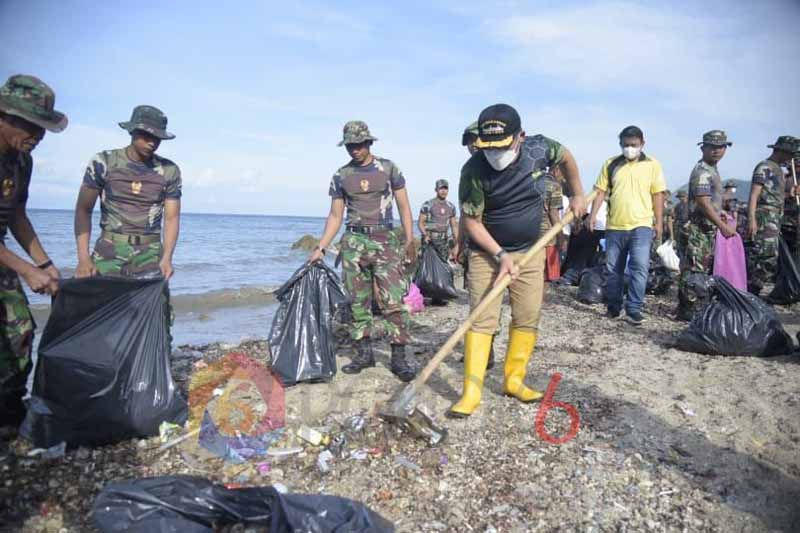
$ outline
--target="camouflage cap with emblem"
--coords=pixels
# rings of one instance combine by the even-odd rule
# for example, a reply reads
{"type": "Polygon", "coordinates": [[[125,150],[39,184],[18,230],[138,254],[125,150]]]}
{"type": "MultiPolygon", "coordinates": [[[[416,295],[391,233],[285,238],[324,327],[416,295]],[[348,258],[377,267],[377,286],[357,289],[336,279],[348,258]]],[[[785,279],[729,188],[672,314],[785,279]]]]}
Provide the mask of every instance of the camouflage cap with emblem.
{"type": "Polygon", "coordinates": [[[727,141],[727,134],[722,130],[712,130],[703,134],[702,141],[696,144],[701,145],[724,146],[732,146],[732,142],[727,141]]]}
{"type": "Polygon", "coordinates": [[[441,188],[445,188],[449,189],[449,184],[447,180],[445,179],[438,179],[435,184],[435,190],[438,190],[437,191],[441,188]]]}
{"type": "Polygon", "coordinates": [[[477,138],[479,134],[478,123],[477,121],[473,121],[470,125],[466,127],[462,135],[462,146],[467,146],[477,138]]]}
{"type": "Polygon", "coordinates": [[[15,75],[10,77],[0,89],[0,111],[10,115],[16,116],[45,129],[52,132],[61,132],[67,127],[68,119],[64,114],[54,109],[55,99],[55,93],[48,85],[36,77],[28,75],[15,75]]]}
{"type": "Polygon", "coordinates": [[[338,144],[339,147],[348,144],[354,144],[361,143],[365,141],[378,141],[376,137],[372,136],[366,123],[362,121],[348,121],[343,128],[343,138],[338,144]]]}
{"type": "Polygon", "coordinates": [[[726,189],[736,189],[737,185],[735,181],[731,180],[728,180],[724,183],[723,188],[726,189]]]}
{"type": "Polygon", "coordinates": [[[153,106],[147,105],[139,105],[134,108],[130,120],[126,122],[120,122],[119,126],[132,134],[136,130],[143,131],[163,140],[175,139],[175,135],[166,131],[167,123],[167,117],[161,110],[153,106]]]}
{"type": "Polygon", "coordinates": [[[513,143],[514,137],[521,129],[521,120],[519,115],[513,107],[507,104],[495,104],[484,109],[479,116],[478,123],[478,140],[475,144],[479,149],[494,148],[507,148],[513,143]]]}
{"type": "Polygon", "coordinates": [[[798,144],[799,140],[793,136],[787,135],[779,136],[774,144],[767,145],[767,147],[772,149],[779,150],[790,153],[796,153],[798,149],[798,144]]]}
{"type": "Polygon", "coordinates": [[[677,191],[676,196],[677,198],[681,198],[689,196],[688,195],[687,191],[682,189],[682,190],[677,191]]]}

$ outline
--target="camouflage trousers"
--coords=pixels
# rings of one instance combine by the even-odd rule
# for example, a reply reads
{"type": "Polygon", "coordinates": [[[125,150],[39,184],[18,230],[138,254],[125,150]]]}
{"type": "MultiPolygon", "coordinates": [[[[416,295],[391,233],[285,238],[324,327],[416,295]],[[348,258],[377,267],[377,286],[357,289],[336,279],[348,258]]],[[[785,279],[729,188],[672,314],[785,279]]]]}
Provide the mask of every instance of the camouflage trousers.
{"type": "Polygon", "coordinates": [[[154,276],[160,274],[159,265],[162,250],[160,242],[137,245],[133,245],[126,242],[114,242],[101,238],[96,241],[93,258],[98,273],[105,276],[113,276],[131,278],[140,278],[154,276]]]}
{"type": "Polygon", "coordinates": [[[714,248],[716,233],[716,227],[712,225],[708,225],[702,226],[692,222],[685,230],[685,240],[683,244],[683,253],[680,258],[680,266],[681,274],[679,282],[679,293],[688,274],[694,272],[704,273],[710,275],[712,274],[714,253],[714,248]]]}
{"type": "MultiPolygon", "coordinates": [[[[101,238],[96,241],[92,257],[99,274],[105,276],[131,278],[149,278],[161,275],[159,264],[161,258],[162,246],[160,242],[137,245],[112,241],[101,238]]],[[[173,326],[175,317],[174,308],[169,304],[169,325],[173,326]]],[[[169,302],[169,293],[167,288],[165,296],[169,302]]],[[[171,343],[172,338],[170,330],[169,334],[171,343]]]]}
{"type": "Polygon", "coordinates": [[[387,336],[392,344],[408,344],[409,315],[403,299],[407,292],[409,283],[403,267],[404,245],[398,232],[394,230],[384,233],[369,235],[350,232],[344,234],[341,243],[343,281],[352,299],[351,312],[353,322],[350,336],[354,340],[387,336]],[[383,318],[377,318],[372,315],[373,281],[377,287],[383,318]]]}
{"type": "Polygon", "coordinates": [[[748,290],[757,295],[763,288],[766,283],[773,282],[776,274],[779,251],[779,241],[782,219],[781,213],[777,211],[769,211],[761,209],[756,209],[756,218],[759,230],[753,239],[748,239],[745,243],[748,277],[748,290]]]}
{"type": "Polygon", "coordinates": [[[22,399],[26,392],[26,383],[32,367],[31,357],[35,328],[35,324],[29,308],[28,301],[17,273],[6,267],[0,265],[0,426],[20,424],[25,411],[22,399]]]}
{"type": "Polygon", "coordinates": [[[449,261],[450,252],[453,246],[453,241],[448,239],[446,232],[429,232],[430,239],[431,244],[434,248],[440,258],[445,262],[449,261]]]}

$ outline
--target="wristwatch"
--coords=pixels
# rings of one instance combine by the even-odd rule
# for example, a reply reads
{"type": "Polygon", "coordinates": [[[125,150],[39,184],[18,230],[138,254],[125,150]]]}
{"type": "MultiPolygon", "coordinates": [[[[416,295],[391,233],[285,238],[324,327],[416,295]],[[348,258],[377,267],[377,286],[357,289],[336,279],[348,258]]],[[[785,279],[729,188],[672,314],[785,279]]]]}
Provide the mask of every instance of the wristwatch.
{"type": "Polygon", "coordinates": [[[495,261],[499,264],[503,256],[507,254],[507,250],[501,249],[500,251],[496,253],[493,257],[495,261]]]}

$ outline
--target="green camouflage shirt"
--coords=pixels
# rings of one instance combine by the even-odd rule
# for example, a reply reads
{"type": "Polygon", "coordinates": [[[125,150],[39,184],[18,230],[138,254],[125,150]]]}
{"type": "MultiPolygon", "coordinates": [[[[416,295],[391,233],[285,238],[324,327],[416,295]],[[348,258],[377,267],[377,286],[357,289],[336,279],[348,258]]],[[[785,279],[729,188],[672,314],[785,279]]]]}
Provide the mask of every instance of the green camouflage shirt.
{"type": "Polygon", "coordinates": [[[393,220],[392,211],[392,204],[394,197],[394,191],[405,188],[405,179],[399,168],[390,160],[374,156],[371,164],[362,167],[351,162],[339,169],[332,178],[329,189],[329,195],[333,198],[340,198],[344,200],[347,209],[346,220],[346,225],[377,225],[392,224],[393,220]]]}
{"type": "Polygon", "coordinates": [[[9,225],[16,209],[26,204],[28,197],[28,190],[32,172],[32,160],[31,155],[11,150],[4,157],[0,157],[0,195],[0,240],[4,239],[9,225]]]}
{"type": "Polygon", "coordinates": [[[711,198],[711,203],[717,211],[721,211],[722,207],[722,180],[720,175],[716,166],[710,165],[701,159],[695,166],[690,175],[688,196],[689,198],[689,216],[691,221],[696,222],[709,222],[704,213],[695,199],[698,197],[706,196],[711,198]]]}
{"type": "Polygon", "coordinates": [[[456,210],[454,204],[447,200],[442,200],[437,197],[423,202],[420,212],[420,216],[425,214],[426,218],[425,229],[429,231],[447,233],[449,226],[450,220],[456,216],[456,210]]]}
{"type": "Polygon", "coordinates": [[[752,184],[763,185],[757,200],[757,209],[767,211],[778,213],[782,213],[785,199],[786,180],[784,176],[783,170],[778,164],[773,161],[766,159],[757,164],[753,172],[752,179],[752,184]]]}
{"type": "Polygon", "coordinates": [[[180,199],[182,186],[180,169],[170,160],[154,154],[151,161],[146,163],[129,160],[125,148],[105,151],[96,154],[88,164],[83,180],[83,187],[100,191],[101,205],[101,216],[100,225],[103,230],[117,233],[138,235],[149,234],[160,234],[165,200],[170,199],[180,199]]]}

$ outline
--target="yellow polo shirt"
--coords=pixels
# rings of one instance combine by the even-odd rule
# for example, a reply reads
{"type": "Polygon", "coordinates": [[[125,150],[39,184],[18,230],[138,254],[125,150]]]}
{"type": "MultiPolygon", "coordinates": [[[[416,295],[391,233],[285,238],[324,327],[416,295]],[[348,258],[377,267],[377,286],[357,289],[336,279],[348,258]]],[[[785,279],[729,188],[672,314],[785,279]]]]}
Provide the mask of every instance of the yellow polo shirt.
{"type": "MultiPolygon", "coordinates": [[[[643,154],[636,160],[623,162],[615,166],[610,195],[607,195],[608,207],[607,229],[614,230],[631,230],[638,227],[652,227],[654,215],[652,195],[666,190],[666,185],[661,164],[652,157],[643,154]]],[[[607,159],[603,165],[595,187],[600,190],[608,193],[609,185],[609,168],[621,155],[607,159]]]]}

